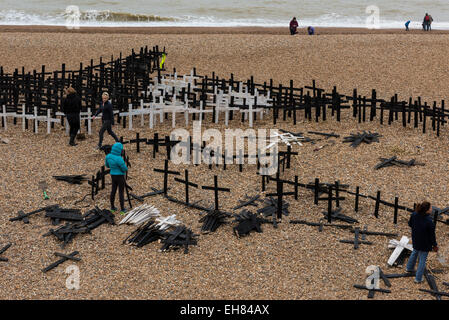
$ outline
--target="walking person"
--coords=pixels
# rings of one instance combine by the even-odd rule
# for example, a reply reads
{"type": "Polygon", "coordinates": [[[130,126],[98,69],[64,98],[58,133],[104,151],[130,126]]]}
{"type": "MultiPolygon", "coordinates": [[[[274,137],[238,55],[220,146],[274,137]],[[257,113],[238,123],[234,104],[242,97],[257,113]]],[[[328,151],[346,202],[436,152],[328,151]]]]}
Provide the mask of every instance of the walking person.
{"type": "Polygon", "coordinates": [[[430,215],[432,208],[429,202],[426,201],[417,205],[415,212],[413,212],[409,220],[409,225],[412,229],[412,238],[413,250],[407,264],[406,268],[407,272],[414,272],[414,268],[417,260],[419,260],[414,282],[416,283],[420,283],[424,280],[422,279],[426,266],[426,262],[428,254],[431,251],[438,252],[438,248],[436,240],[435,230],[435,226],[430,215]]]}
{"type": "Polygon", "coordinates": [[[112,147],[110,153],[106,156],[105,161],[105,166],[110,169],[110,173],[112,181],[112,188],[110,198],[111,212],[117,211],[117,208],[115,206],[115,196],[118,187],[119,193],[119,198],[121,210],[119,214],[124,215],[126,211],[124,204],[124,193],[126,184],[125,175],[128,169],[124,160],[122,157],[123,145],[117,141],[112,147]]]}
{"type": "Polygon", "coordinates": [[[75,140],[77,134],[80,129],[80,120],[81,104],[81,100],[76,91],[73,87],[68,87],[65,91],[66,94],[63,99],[62,104],[62,108],[64,113],[66,117],[70,128],[69,132],[70,138],[69,145],[76,146],[75,140]]]}
{"type": "Polygon", "coordinates": [[[298,22],[297,23],[296,17],[292,17],[294,18],[290,21],[290,25],[289,26],[291,35],[297,34],[298,22]]]}
{"type": "Polygon", "coordinates": [[[102,112],[102,126],[99,132],[99,138],[98,149],[101,149],[103,140],[104,132],[106,131],[113,137],[116,142],[120,141],[119,140],[115,133],[112,130],[112,126],[114,123],[112,103],[109,100],[109,95],[106,91],[102,95],[102,101],[99,108],[93,118],[94,120],[98,114],[102,112]]]}

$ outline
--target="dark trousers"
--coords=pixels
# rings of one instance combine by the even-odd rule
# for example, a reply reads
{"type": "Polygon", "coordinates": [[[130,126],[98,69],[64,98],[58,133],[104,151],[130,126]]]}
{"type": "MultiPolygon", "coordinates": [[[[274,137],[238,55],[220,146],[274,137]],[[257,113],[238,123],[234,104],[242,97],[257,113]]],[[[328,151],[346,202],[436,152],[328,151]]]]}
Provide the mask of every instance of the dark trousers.
{"type": "Polygon", "coordinates": [[[78,113],[69,113],[71,114],[67,114],[67,120],[70,128],[69,132],[71,141],[73,142],[76,136],[76,135],[80,129],[80,114],[78,113]]]}
{"type": "Polygon", "coordinates": [[[290,28],[290,32],[292,36],[293,35],[297,33],[296,28],[290,28]]]}
{"type": "Polygon", "coordinates": [[[109,120],[104,120],[101,128],[99,132],[99,147],[103,146],[102,145],[104,133],[106,131],[114,138],[116,142],[119,142],[119,140],[116,135],[112,130],[112,122],[109,120]]]}
{"type": "Polygon", "coordinates": [[[115,208],[114,204],[115,200],[115,196],[118,186],[119,192],[119,198],[120,202],[121,210],[125,210],[124,203],[124,198],[125,180],[125,176],[123,175],[111,175],[112,181],[112,188],[110,196],[110,200],[111,208],[115,208]]]}

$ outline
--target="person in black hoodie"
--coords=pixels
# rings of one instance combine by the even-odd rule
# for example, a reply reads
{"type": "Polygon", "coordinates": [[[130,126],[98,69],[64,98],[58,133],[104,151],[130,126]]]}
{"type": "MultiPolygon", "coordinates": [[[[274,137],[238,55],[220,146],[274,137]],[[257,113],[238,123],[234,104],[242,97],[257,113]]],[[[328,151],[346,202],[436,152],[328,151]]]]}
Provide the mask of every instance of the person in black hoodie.
{"type": "Polygon", "coordinates": [[[113,110],[111,102],[109,100],[109,95],[106,91],[102,95],[102,101],[99,108],[93,118],[94,119],[100,113],[102,113],[102,126],[99,132],[99,140],[98,149],[101,149],[103,140],[104,132],[107,131],[115,140],[115,142],[120,142],[116,135],[112,130],[112,126],[114,123],[113,114],[113,110]]]}
{"type": "Polygon", "coordinates": [[[81,100],[74,88],[70,87],[66,89],[66,95],[62,102],[63,110],[67,118],[69,125],[70,129],[69,134],[70,132],[70,139],[69,144],[72,146],[76,146],[75,139],[78,132],[80,128],[80,120],[81,104],[81,100]]]}
{"type": "Polygon", "coordinates": [[[420,283],[424,280],[422,279],[426,265],[427,256],[430,251],[438,252],[438,248],[436,240],[435,230],[435,226],[429,214],[433,211],[430,202],[426,201],[417,205],[415,212],[412,213],[408,223],[412,230],[412,238],[413,250],[407,264],[406,268],[407,272],[413,272],[418,258],[419,262],[415,277],[415,283],[420,283]]]}

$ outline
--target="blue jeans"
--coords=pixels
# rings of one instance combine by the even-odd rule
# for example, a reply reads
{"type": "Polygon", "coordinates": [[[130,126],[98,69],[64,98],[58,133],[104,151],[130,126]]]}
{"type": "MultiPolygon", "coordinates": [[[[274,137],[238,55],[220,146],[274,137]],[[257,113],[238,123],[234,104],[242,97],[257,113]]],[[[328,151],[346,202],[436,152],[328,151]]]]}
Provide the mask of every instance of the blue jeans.
{"type": "Polygon", "coordinates": [[[411,254],[406,267],[407,271],[412,271],[414,268],[416,264],[417,259],[419,260],[415,278],[416,281],[421,282],[424,272],[426,265],[426,260],[428,255],[428,251],[421,251],[413,249],[412,253],[411,254]]]}

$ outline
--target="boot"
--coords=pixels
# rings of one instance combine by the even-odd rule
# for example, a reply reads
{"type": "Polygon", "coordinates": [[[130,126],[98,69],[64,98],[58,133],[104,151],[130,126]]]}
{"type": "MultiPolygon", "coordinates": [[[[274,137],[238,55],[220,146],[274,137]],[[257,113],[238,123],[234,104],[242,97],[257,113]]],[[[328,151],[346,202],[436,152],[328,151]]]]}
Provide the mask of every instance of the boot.
{"type": "Polygon", "coordinates": [[[74,142],[75,140],[76,135],[72,135],[71,134],[70,139],[69,145],[74,146],[78,145],[74,142]]]}

